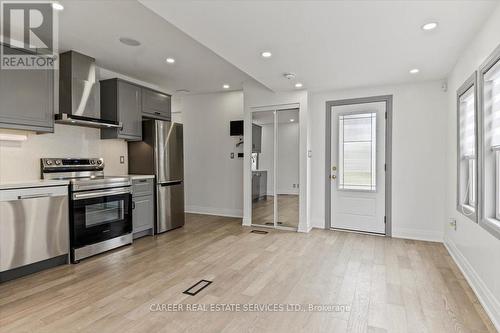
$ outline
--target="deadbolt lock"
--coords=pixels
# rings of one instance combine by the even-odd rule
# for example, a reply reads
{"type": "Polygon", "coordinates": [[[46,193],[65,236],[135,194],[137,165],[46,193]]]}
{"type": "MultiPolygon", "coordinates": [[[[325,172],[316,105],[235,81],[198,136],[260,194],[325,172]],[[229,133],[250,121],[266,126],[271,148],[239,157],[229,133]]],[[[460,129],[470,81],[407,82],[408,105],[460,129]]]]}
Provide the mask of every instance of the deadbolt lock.
{"type": "Polygon", "coordinates": [[[333,180],[335,180],[337,178],[336,175],[332,175],[329,177],[333,180]]]}
{"type": "Polygon", "coordinates": [[[337,169],[336,165],[335,167],[334,165],[332,168],[333,171],[336,171],[337,169]]]}

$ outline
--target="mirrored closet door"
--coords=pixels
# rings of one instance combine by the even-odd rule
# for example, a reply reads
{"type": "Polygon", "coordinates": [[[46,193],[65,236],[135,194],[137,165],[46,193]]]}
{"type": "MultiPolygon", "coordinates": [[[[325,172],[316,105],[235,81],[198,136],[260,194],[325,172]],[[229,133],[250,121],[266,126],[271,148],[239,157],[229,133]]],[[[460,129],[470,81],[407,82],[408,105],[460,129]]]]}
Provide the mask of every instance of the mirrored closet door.
{"type": "Polygon", "coordinates": [[[299,218],[299,109],[294,109],[280,110],[254,111],[252,115],[252,172],[252,225],[297,230],[299,218]]]}

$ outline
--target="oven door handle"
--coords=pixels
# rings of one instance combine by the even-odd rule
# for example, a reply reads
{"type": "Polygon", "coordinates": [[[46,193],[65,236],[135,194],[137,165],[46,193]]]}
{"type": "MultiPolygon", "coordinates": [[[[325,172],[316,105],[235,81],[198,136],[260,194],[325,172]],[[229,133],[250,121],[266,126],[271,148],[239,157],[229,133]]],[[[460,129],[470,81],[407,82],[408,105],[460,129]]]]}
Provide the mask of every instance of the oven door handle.
{"type": "Polygon", "coordinates": [[[74,193],[73,196],[73,200],[80,200],[84,199],[100,197],[107,196],[132,193],[131,192],[130,188],[125,188],[127,189],[106,190],[81,193],[74,193]]]}

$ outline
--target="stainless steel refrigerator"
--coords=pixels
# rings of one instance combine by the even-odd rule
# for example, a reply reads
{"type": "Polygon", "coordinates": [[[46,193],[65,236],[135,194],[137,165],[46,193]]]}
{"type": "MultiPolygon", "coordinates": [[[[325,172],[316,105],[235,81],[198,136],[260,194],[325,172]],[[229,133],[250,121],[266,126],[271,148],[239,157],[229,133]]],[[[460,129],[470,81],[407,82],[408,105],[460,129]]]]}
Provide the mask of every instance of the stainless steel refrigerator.
{"type": "Polygon", "coordinates": [[[185,222],[184,215],[184,186],[183,179],[184,175],[183,160],[183,128],[182,124],[166,121],[149,119],[143,121],[143,141],[137,142],[128,142],[129,174],[154,174],[156,181],[156,221],[155,232],[159,233],[183,226],[185,222]]]}

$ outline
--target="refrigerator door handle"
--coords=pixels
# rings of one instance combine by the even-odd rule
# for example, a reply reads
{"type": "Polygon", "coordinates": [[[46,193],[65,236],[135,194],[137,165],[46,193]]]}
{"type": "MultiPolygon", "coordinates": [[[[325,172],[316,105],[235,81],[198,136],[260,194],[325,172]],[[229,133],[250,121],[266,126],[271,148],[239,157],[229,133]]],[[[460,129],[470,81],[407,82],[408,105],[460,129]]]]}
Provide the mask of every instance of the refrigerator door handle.
{"type": "Polygon", "coordinates": [[[176,181],[171,181],[159,183],[158,185],[163,187],[166,186],[172,186],[181,184],[184,182],[181,180],[174,180],[176,181]]]}

